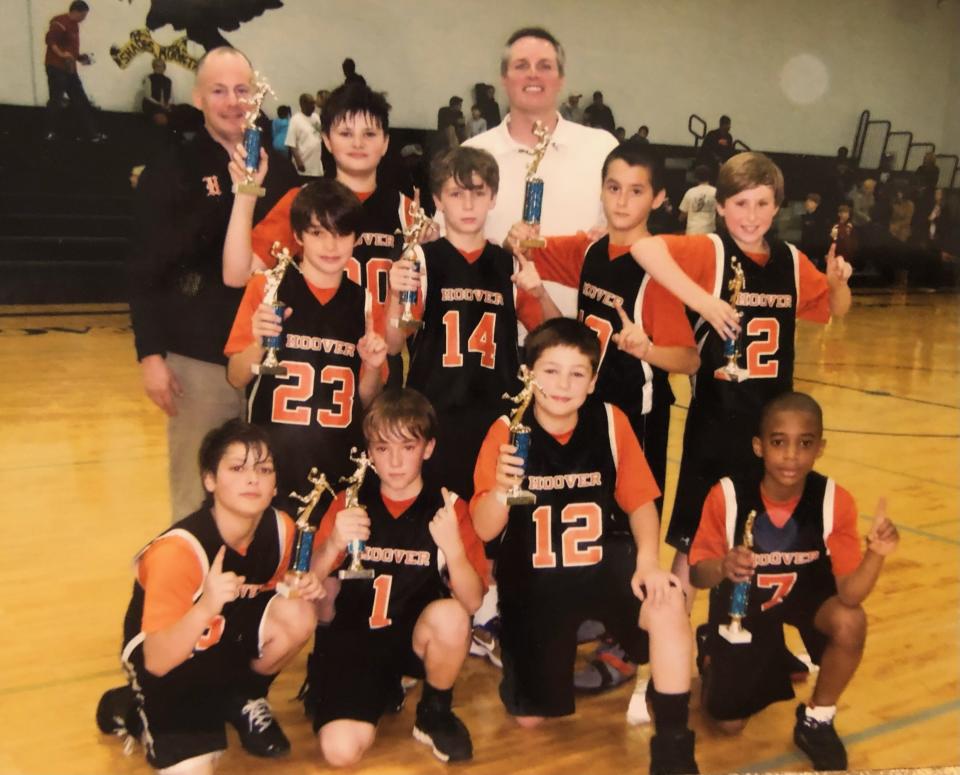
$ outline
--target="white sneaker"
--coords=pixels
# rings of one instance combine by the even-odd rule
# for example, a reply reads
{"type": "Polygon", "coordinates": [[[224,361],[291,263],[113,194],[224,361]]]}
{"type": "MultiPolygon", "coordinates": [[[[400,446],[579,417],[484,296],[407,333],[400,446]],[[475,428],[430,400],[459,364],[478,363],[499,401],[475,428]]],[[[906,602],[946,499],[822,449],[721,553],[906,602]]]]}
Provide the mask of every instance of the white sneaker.
{"type": "Polygon", "coordinates": [[[633,726],[637,726],[650,723],[651,719],[647,705],[646,699],[646,695],[649,679],[638,672],[634,690],[631,697],[626,715],[627,723],[633,726]]]}

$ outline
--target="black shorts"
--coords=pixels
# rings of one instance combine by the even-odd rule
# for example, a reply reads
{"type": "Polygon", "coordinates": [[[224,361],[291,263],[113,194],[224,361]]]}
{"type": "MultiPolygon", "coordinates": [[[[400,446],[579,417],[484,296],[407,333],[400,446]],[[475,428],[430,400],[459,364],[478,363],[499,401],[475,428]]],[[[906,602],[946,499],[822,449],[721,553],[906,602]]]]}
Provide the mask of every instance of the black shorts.
{"type": "Polygon", "coordinates": [[[389,627],[380,629],[321,627],[317,630],[314,653],[309,662],[308,682],[311,688],[314,733],[330,721],[349,719],[376,724],[395,698],[402,675],[425,678],[423,663],[412,649],[413,630],[424,606],[412,611],[389,627]]]}
{"type": "Polygon", "coordinates": [[[207,650],[194,652],[192,656],[161,678],[147,671],[144,664],[142,639],[138,637],[124,647],[123,664],[138,699],[144,730],[142,738],[149,764],[159,770],[193,757],[225,750],[227,746],[225,723],[232,694],[239,680],[249,669],[250,662],[260,656],[262,628],[270,603],[276,595],[271,591],[232,604],[221,639],[207,650]]]}
{"type": "Polygon", "coordinates": [[[703,687],[703,703],[709,714],[717,720],[743,720],[775,702],[794,698],[791,677],[793,662],[788,660],[784,639],[783,626],[789,623],[797,628],[812,661],[819,664],[827,642],[827,637],[812,625],[817,609],[834,593],[824,590],[822,595],[808,595],[783,604],[777,615],[765,615],[744,619],[744,627],[751,632],[752,640],[749,644],[731,644],[719,634],[718,624],[728,622],[728,617],[718,617],[712,610],[704,652],[710,659],[705,671],[703,687]]]}
{"type": "Polygon", "coordinates": [[[573,678],[577,646],[577,630],[582,620],[593,619],[603,622],[607,630],[625,650],[632,661],[642,663],[648,660],[648,643],[646,633],[639,628],[641,602],[633,594],[630,583],[636,564],[636,554],[632,541],[608,541],[604,547],[605,556],[594,583],[576,586],[576,593],[544,597],[538,602],[519,599],[509,585],[499,587],[503,676],[500,686],[500,697],[509,713],[516,716],[539,716],[552,717],[572,714],[575,709],[573,678]]]}
{"type": "Polygon", "coordinates": [[[753,454],[752,443],[755,422],[745,420],[738,422],[704,420],[700,412],[691,410],[684,432],[682,457],[673,509],[665,541],[683,553],[688,553],[700,521],[704,503],[710,490],[722,477],[734,474],[741,476],[762,473],[762,461],[753,454]]]}

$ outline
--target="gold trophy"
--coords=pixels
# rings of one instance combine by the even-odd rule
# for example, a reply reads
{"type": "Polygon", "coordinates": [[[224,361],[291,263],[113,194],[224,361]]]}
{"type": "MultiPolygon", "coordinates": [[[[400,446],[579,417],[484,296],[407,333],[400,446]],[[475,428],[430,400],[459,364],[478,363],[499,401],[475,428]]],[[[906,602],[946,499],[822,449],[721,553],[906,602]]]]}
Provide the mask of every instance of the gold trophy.
{"type": "MultiPolygon", "coordinates": [[[[538,142],[531,151],[525,151],[531,154],[532,158],[527,170],[524,197],[523,213],[522,220],[530,226],[540,225],[544,190],[544,180],[536,176],[537,169],[549,145],[552,135],[539,120],[534,123],[533,134],[538,138],[538,142]]],[[[540,236],[519,241],[521,248],[543,248],[546,244],[546,240],[540,236]]]]}
{"type": "Polygon", "coordinates": [[[241,183],[233,185],[233,193],[254,194],[259,197],[263,197],[266,193],[264,188],[256,183],[255,176],[260,163],[261,132],[255,123],[267,94],[277,97],[269,85],[255,70],[252,86],[253,90],[252,94],[240,101],[247,106],[244,119],[243,146],[246,154],[244,179],[241,183]]]}
{"type": "MultiPolygon", "coordinates": [[[[732,382],[740,382],[746,380],[749,376],[748,370],[739,366],[740,354],[740,338],[742,334],[738,333],[733,339],[724,339],[724,350],[723,354],[727,361],[725,365],[714,371],[714,377],[720,380],[732,382]]],[[[733,275],[727,286],[730,293],[730,305],[736,309],[741,291],[745,289],[745,279],[742,267],[735,256],[731,260],[733,275]]],[[[742,313],[738,311],[738,315],[742,318],[742,313]]]]}
{"type": "Polygon", "coordinates": [[[299,596],[298,588],[301,578],[310,570],[314,541],[317,528],[308,522],[324,491],[333,496],[337,495],[327,482],[326,476],[313,467],[306,478],[315,487],[305,496],[292,491],[289,496],[296,499],[305,505],[298,508],[296,525],[297,533],[292,555],[290,568],[284,580],[276,585],[278,593],[287,598],[294,598],[299,596]]]}
{"type": "MultiPolygon", "coordinates": [[[[356,464],[357,468],[350,477],[342,477],[340,481],[347,484],[345,499],[345,508],[366,508],[359,502],[358,493],[363,483],[368,468],[372,468],[373,464],[364,451],[357,452],[357,447],[352,447],[350,454],[350,460],[356,464]]],[[[348,547],[351,557],[350,566],[346,569],[340,570],[338,575],[341,580],[370,579],[374,578],[374,571],[363,567],[360,558],[362,552],[364,548],[364,542],[358,539],[353,539],[348,547]]]]}
{"type": "MultiPolygon", "coordinates": [[[[540,389],[530,369],[525,365],[521,365],[518,376],[523,385],[522,390],[514,396],[504,393],[503,398],[508,399],[517,406],[511,414],[510,427],[510,444],[516,447],[515,455],[523,459],[523,465],[525,469],[529,458],[531,438],[531,428],[522,424],[522,419],[534,396],[534,389],[540,389]]],[[[506,498],[507,505],[523,505],[536,503],[536,497],[534,493],[521,488],[521,479],[508,492],[506,498]]]]}
{"type": "MultiPolygon", "coordinates": [[[[287,270],[292,264],[296,267],[293,258],[286,247],[281,247],[281,242],[275,241],[271,248],[271,254],[277,262],[272,269],[258,272],[266,277],[264,290],[263,303],[270,305],[282,322],[286,307],[278,298],[278,290],[287,270]]],[[[267,349],[262,363],[256,364],[251,364],[251,371],[257,375],[271,375],[283,377],[287,375],[287,368],[278,362],[277,353],[282,344],[282,333],[272,336],[265,336],[261,338],[262,346],[267,349]]]]}
{"type": "MultiPolygon", "coordinates": [[[[726,625],[719,625],[719,633],[727,641],[734,644],[750,643],[752,639],[752,634],[741,626],[748,609],[751,581],[740,581],[733,585],[729,609],[730,623],[726,625]]],[[[751,510],[747,517],[744,529],[742,545],[749,550],[753,550],[753,527],[757,515],[755,510],[751,510]]]]}
{"type": "MultiPolygon", "coordinates": [[[[405,229],[398,229],[397,233],[403,236],[403,248],[398,261],[409,261],[418,273],[420,269],[420,263],[416,248],[420,243],[424,232],[432,221],[418,202],[414,200],[409,207],[409,215],[411,219],[411,225],[405,229]]],[[[402,305],[402,312],[398,319],[391,321],[392,325],[410,330],[417,330],[423,323],[414,316],[413,309],[417,299],[418,291],[399,291],[399,299],[402,305]]]]}

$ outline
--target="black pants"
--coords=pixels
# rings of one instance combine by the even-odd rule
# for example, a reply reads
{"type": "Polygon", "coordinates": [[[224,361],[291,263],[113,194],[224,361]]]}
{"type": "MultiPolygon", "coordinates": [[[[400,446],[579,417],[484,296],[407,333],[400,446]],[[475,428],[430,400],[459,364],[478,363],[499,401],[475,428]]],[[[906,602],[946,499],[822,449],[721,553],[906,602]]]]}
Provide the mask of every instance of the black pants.
{"type": "Polygon", "coordinates": [[[65,107],[64,98],[68,96],[70,106],[74,112],[81,132],[88,139],[93,137],[96,133],[91,106],[78,74],[69,72],[47,65],[46,70],[48,83],[49,97],[46,110],[46,133],[55,132],[60,116],[65,107]]]}

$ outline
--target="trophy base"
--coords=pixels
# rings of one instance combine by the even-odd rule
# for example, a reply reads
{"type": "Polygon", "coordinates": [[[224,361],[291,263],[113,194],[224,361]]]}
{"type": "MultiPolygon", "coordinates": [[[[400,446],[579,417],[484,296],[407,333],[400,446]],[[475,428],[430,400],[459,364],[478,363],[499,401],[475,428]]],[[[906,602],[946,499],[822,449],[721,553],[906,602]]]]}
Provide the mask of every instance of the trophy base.
{"type": "Polygon", "coordinates": [[[299,590],[285,582],[279,582],[276,586],[276,590],[278,594],[287,599],[295,599],[299,597],[299,590]]]}
{"type": "Polygon", "coordinates": [[[270,366],[255,363],[251,365],[251,371],[254,375],[287,376],[288,372],[288,368],[282,365],[270,366]]]}
{"type": "Polygon", "coordinates": [[[233,186],[232,190],[234,194],[251,194],[260,197],[265,196],[266,191],[264,187],[260,186],[255,183],[240,183],[233,186]]]}
{"type": "Polygon", "coordinates": [[[748,370],[737,367],[731,367],[727,365],[717,369],[714,372],[714,378],[723,381],[739,383],[748,379],[749,375],[748,370]]]}
{"type": "Polygon", "coordinates": [[[373,569],[348,569],[350,568],[338,571],[338,578],[342,580],[372,579],[375,575],[373,569]]]}
{"type": "Polygon", "coordinates": [[[536,496],[534,493],[524,490],[518,490],[515,492],[511,492],[507,494],[506,501],[507,505],[531,505],[537,502],[536,496]]]}
{"type": "Polygon", "coordinates": [[[520,247],[525,249],[534,248],[544,248],[547,243],[546,239],[541,237],[536,237],[527,239],[520,240],[520,247]]]}
{"type": "Polygon", "coordinates": [[[408,331],[415,331],[421,328],[423,324],[421,320],[413,319],[405,320],[401,318],[399,321],[399,326],[408,331]]]}
{"type": "Polygon", "coordinates": [[[746,644],[752,642],[752,634],[738,625],[725,625],[719,625],[719,635],[732,644],[746,644]]]}

